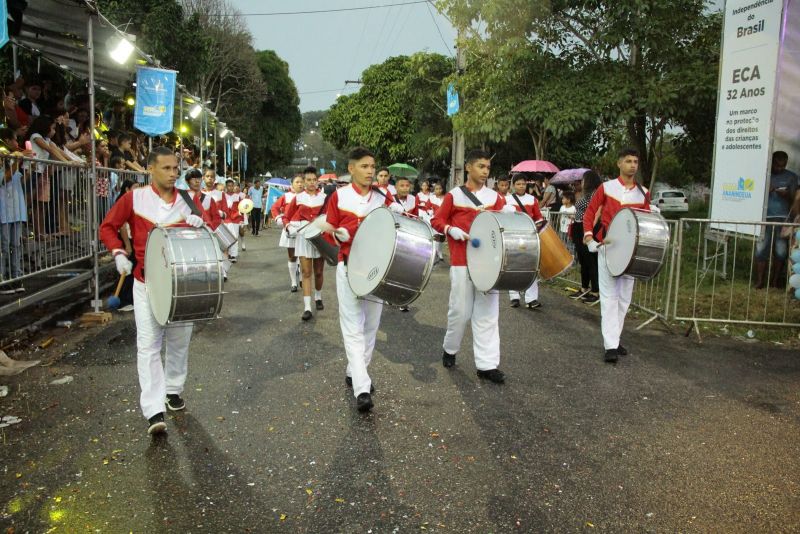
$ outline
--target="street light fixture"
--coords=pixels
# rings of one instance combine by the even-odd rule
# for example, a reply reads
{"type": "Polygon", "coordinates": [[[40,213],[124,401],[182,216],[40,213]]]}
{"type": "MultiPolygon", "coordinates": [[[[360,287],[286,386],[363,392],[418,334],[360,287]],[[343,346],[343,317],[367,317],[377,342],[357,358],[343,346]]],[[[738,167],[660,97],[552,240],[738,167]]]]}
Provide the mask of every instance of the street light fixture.
{"type": "Polygon", "coordinates": [[[125,37],[119,37],[115,45],[113,42],[113,37],[110,41],[109,52],[112,59],[119,64],[125,64],[135,49],[135,46],[125,37]]]}
{"type": "Polygon", "coordinates": [[[202,111],[202,106],[199,104],[195,104],[191,109],[189,113],[190,117],[193,119],[195,119],[199,116],[202,111]]]}

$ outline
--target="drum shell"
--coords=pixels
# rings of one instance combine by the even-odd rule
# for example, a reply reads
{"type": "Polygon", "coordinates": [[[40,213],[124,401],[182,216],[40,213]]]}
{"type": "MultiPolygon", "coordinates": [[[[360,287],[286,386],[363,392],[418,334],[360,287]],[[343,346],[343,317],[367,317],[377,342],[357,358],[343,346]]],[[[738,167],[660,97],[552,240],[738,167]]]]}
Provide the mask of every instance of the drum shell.
{"type": "Polygon", "coordinates": [[[385,301],[393,305],[402,306],[410,304],[420,296],[429,280],[435,256],[432,231],[424,222],[394,213],[385,208],[379,208],[366,217],[360,225],[353,242],[348,267],[348,280],[356,296],[363,298],[369,296],[385,301]],[[362,228],[377,224],[381,226],[376,232],[381,238],[394,242],[394,247],[389,264],[381,278],[377,279],[374,273],[380,273],[382,268],[369,262],[355,263],[352,260],[370,256],[362,253],[368,251],[370,246],[368,236],[373,234],[362,233],[362,228]],[[362,281],[367,280],[368,284],[359,284],[354,288],[356,276],[362,281]],[[370,292],[357,289],[365,285],[371,286],[370,292]],[[358,250],[362,247],[367,247],[364,251],[358,250]],[[391,215],[391,220],[385,214],[391,215]],[[390,225],[385,221],[392,221],[390,225]]]}
{"type": "Polygon", "coordinates": [[[469,234],[473,238],[481,239],[478,249],[469,244],[467,246],[467,264],[471,279],[476,288],[481,291],[500,290],[524,291],[534,283],[539,275],[540,261],[540,241],[533,221],[527,214],[515,213],[481,212],[474,218],[469,234]],[[487,250],[499,256],[492,256],[500,262],[485,266],[487,250]]]}
{"type": "Polygon", "coordinates": [[[562,274],[572,267],[574,260],[572,255],[548,222],[539,232],[541,247],[540,276],[542,280],[549,280],[562,274]]]}
{"type": "Polygon", "coordinates": [[[213,232],[221,252],[226,253],[238,240],[238,236],[234,235],[225,224],[220,224],[213,232]]]}
{"type": "MultiPolygon", "coordinates": [[[[621,272],[609,272],[614,276],[626,275],[643,280],[650,280],[658,274],[663,266],[670,240],[670,232],[667,223],[660,214],[632,209],[627,209],[623,211],[631,212],[636,223],[632,233],[636,241],[632,256],[626,268],[621,272]]],[[[611,240],[605,255],[610,254],[615,241],[611,240]]]]}
{"type": "Polygon", "coordinates": [[[145,259],[145,284],[152,310],[157,322],[164,327],[170,324],[212,319],[217,317],[222,307],[223,297],[222,285],[223,279],[222,256],[214,236],[208,228],[154,227],[148,236],[145,259]],[[155,233],[160,233],[163,239],[153,239],[155,233]],[[152,274],[157,270],[165,269],[167,273],[152,274]]]}
{"type": "Polygon", "coordinates": [[[318,251],[328,264],[334,266],[338,263],[339,247],[332,244],[324,238],[324,233],[319,223],[326,220],[326,215],[319,215],[319,216],[298,231],[298,234],[310,242],[318,251]]]}

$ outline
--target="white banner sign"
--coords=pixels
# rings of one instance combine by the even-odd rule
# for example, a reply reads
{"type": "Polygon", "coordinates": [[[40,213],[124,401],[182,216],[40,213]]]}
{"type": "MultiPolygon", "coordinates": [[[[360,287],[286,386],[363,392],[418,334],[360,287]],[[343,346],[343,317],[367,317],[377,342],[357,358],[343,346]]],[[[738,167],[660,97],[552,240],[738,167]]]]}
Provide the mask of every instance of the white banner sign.
{"type": "MultiPolygon", "coordinates": [[[[714,161],[711,219],[735,221],[762,221],[771,162],[770,140],[783,5],[783,0],[727,0],[725,9],[714,161]]],[[[753,234],[760,232],[758,227],[739,227],[738,231],[753,234]]],[[[723,225],[729,229],[735,229],[732,225],[723,225]]]]}

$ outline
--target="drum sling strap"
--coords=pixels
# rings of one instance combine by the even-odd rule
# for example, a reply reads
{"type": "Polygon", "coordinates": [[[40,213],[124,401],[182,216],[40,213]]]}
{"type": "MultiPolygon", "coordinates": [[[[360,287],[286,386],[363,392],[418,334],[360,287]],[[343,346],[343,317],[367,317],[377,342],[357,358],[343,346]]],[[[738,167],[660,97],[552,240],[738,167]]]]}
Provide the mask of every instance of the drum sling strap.
{"type": "MultiPolygon", "coordinates": [[[[181,189],[177,189],[178,192],[183,199],[189,207],[193,214],[197,216],[202,218],[202,214],[199,209],[190,196],[187,190],[181,189]]],[[[202,196],[201,199],[202,202],[202,196]]]]}
{"type": "Polygon", "coordinates": [[[524,206],[519,198],[516,193],[512,193],[512,196],[513,198],[517,203],[523,213],[526,213],[525,207],[524,206]]]}
{"type": "MultiPolygon", "coordinates": [[[[372,190],[378,193],[385,198],[388,198],[386,194],[379,188],[377,187],[372,187],[372,190]]],[[[405,206],[396,199],[398,198],[393,197],[392,201],[396,203],[402,207],[405,213],[405,206]]]]}
{"type": "Polygon", "coordinates": [[[483,205],[473,193],[464,185],[459,187],[461,191],[465,194],[465,196],[479,208],[483,207],[483,205]]]}

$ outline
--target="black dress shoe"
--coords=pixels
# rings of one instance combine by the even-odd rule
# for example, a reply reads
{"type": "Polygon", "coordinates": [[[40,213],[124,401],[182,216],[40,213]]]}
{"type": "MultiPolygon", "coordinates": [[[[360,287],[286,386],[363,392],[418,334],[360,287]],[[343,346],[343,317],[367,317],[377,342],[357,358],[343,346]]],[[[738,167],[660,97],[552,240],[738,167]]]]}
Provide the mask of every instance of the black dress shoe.
{"type": "MultiPolygon", "coordinates": [[[[351,389],[352,389],[353,385],[352,384],[352,377],[346,376],[345,381],[347,387],[351,389]]],[[[371,383],[370,390],[370,394],[374,393],[375,389],[374,384],[371,383]]]]}
{"type": "Polygon", "coordinates": [[[604,357],[604,361],[610,363],[616,363],[618,360],[619,353],[618,349],[609,349],[605,351],[604,357]]]}
{"type": "Polygon", "coordinates": [[[539,308],[542,306],[540,302],[538,300],[534,300],[526,304],[526,307],[531,310],[539,308]]]}
{"type": "Polygon", "coordinates": [[[298,286],[294,285],[292,286],[291,287],[290,292],[294,293],[298,291],[298,286]]]}
{"type": "Polygon", "coordinates": [[[305,310],[302,315],[301,318],[303,321],[307,321],[311,319],[312,317],[313,316],[311,311],[307,310],[305,310]]]}
{"type": "Polygon", "coordinates": [[[155,415],[148,419],[148,434],[152,436],[153,435],[162,434],[166,432],[167,428],[166,424],[164,420],[164,413],[162,412],[155,415]]]}
{"type": "Polygon", "coordinates": [[[504,383],[505,379],[504,373],[498,369],[493,369],[491,370],[478,370],[477,375],[479,378],[488,380],[495,383],[500,384],[504,383]]]}
{"type": "Polygon", "coordinates": [[[450,354],[445,351],[444,350],[442,357],[442,363],[444,367],[449,368],[453,367],[455,364],[456,355],[454,354],[450,354]]]}
{"type": "Polygon", "coordinates": [[[628,351],[620,344],[617,348],[618,355],[621,356],[626,356],[628,355],[628,351]]]}
{"type": "Polygon", "coordinates": [[[322,300],[321,299],[315,301],[317,311],[318,310],[324,310],[324,305],[322,300]]]}
{"type": "Polygon", "coordinates": [[[363,413],[368,411],[372,409],[374,405],[370,393],[363,393],[357,396],[357,410],[363,413]]]}
{"type": "Polygon", "coordinates": [[[518,308],[520,305],[520,300],[518,299],[515,299],[511,300],[511,307],[514,308],[518,308]]]}

